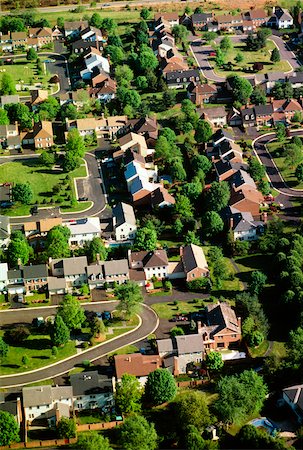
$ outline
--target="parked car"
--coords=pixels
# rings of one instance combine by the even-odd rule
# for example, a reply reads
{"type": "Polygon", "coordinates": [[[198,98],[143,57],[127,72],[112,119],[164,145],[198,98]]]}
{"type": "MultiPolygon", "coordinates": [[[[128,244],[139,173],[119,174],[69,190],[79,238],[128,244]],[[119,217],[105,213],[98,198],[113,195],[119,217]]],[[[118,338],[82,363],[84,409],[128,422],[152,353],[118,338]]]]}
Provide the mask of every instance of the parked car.
{"type": "Polygon", "coordinates": [[[32,207],[30,211],[32,215],[34,215],[38,214],[38,205],[37,207],[36,205],[32,207]]]}
{"type": "Polygon", "coordinates": [[[113,317],[112,316],[111,312],[107,311],[104,311],[102,314],[102,318],[105,320],[109,320],[113,317]]]}
{"type": "Polygon", "coordinates": [[[10,201],[4,201],[0,203],[0,206],[4,208],[10,207],[14,205],[14,203],[10,201]]]}
{"type": "Polygon", "coordinates": [[[79,197],[78,200],[79,202],[88,201],[88,197],[79,197]]]}
{"type": "Polygon", "coordinates": [[[216,55],[216,51],[210,51],[209,56],[211,56],[215,57],[216,55]]]}

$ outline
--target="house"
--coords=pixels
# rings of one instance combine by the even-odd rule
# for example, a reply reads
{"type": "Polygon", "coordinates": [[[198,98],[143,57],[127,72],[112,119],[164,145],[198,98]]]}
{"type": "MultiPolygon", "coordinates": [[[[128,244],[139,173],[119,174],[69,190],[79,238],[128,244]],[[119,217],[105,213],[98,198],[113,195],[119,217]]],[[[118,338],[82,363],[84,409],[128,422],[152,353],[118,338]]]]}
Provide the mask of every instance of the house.
{"type": "Polygon", "coordinates": [[[166,82],[168,87],[173,89],[178,88],[182,88],[187,86],[192,82],[200,82],[200,75],[198,70],[196,69],[190,69],[188,70],[177,70],[169,72],[166,75],[166,82]]]}
{"type": "Polygon", "coordinates": [[[23,387],[22,392],[23,397],[24,417],[27,425],[34,425],[36,420],[44,420],[46,424],[51,427],[55,426],[61,417],[70,418],[73,411],[73,391],[71,386],[59,386],[53,387],[49,385],[42,385],[44,386],[27,387],[23,387]]]}
{"type": "Polygon", "coordinates": [[[155,29],[158,26],[156,25],[160,23],[163,21],[167,22],[171,28],[176,25],[179,25],[179,16],[178,12],[172,12],[170,13],[157,13],[154,18],[155,29]]]}
{"type": "Polygon", "coordinates": [[[202,118],[209,121],[214,127],[222,127],[227,124],[227,115],[224,107],[222,106],[218,106],[218,107],[203,109],[201,111],[201,118],[202,118]]]}
{"type": "Polygon", "coordinates": [[[174,376],[187,373],[188,364],[195,363],[201,363],[204,356],[204,343],[201,334],[189,334],[191,335],[174,336],[176,337],[165,339],[156,340],[159,355],[163,360],[163,365],[171,371],[174,376]]]}
{"type": "Polygon", "coordinates": [[[15,94],[11,95],[4,95],[0,97],[0,105],[2,108],[7,104],[18,103],[20,102],[20,98],[18,94],[15,94]]]}
{"type": "Polygon", "coordinates": [[[45,27],[40,27],[38,28],[29,28],[28,35],[29,33],[29,38],[38,40],[37,41],[37,47],[40,48],[48,44],[52,43],[53,39],[53,33],[51,28],[45,27]]]}
{"type": "Polygon", "coordinates": [[[218,146],[223,142],[227,141],[232,142],[235,140],[233,135],[229,132],[224,129],[219,129],[213,134],[212,138],[212,142],[214,147],[218,146]]]}
{"type": "Polygon", "coordinates": [[[271,126],[272,124],[272,120],[273,106],[270,102],[270,104],[260,105],[255,105],[254,108],[255,115],[256,121],[257,126],[271,126]]]}
{"type": "MultiPolygon", "coordinates": [[[[242,163],[243,161],[243,154],[242,149],[239,145],[232,141],[231,142],[226,140],[222,142],[219,146],[214,147],[213,146],[211,155],[213,160],[215,161],[217,158],[223,162],[238,163],[242,163]]],[[[207,150],[207,154],[209,155],[209,153],[207,150]]]]}
{"type": "Polygon", "coordinates": [[[0,393],[0,411],[4,411],[9,413],[14,416],[15,420],[20,427],[22,420],[22,409],[21,400],[19,396],[16,400],[6,400],[5,397],[4,393],[0,393]]]}
{"type": "Polygon", "coordinates": [[[56,25],[52,28],[52,35],[53,39],[58,40],[64,38],[64,31],[61,29],[56,25]]]}
{"type": "Polygon", "coordinates": [[[228,221],[230,230],[232,230],[234,240],[247,241],[252,241],[256,240],[263,234],[265,227],[264,222],[255,220],[250,212],[241,212],[235,208],[231,207],[227,207],[228,211],[226,214],[226,218],[228,221]]]}
{"type": "Polygon", "coordinates": [[[65,294],[69,292],[69,290],[66,283],[65,278],[59,278],[51,276],[49,276],[47,280],[48,288],[49,295],[60,295],[65,294]]]}
{"type": "Polygon", "coordinates": [[[0,125],[0,146],[4,149],[19,149],[21,146],[21,142],[17,123],[16,121],[14,125],[0,125]]]}
{"type": "MultiPolygon", "coordinates": [[[[87,265],[88,265],[86,256],[81,256],[77,257],[57,259],[50,259],[49,264],[50,271],[51,273],[51,277],[64,278],[64,284],[59,282],[60,286],[64,285],[67,291],[71,290],[74,287],[79,287],[87,282],[86,269],[87,265]]],[[[49,293],[52,294],[51,289],[49,283],[49,293]]],[[[51,281],[51,286],[54,280],[49,280],[51,281]]]]}
{"type": "Polygon", "coordinates": [[[256,185],[254,181],[247,171],[242,169],[240,169],[234,173],[229,179],[230,184],[232,187],[236,192],[240,190],[249,189],[257,189],[256,185]]]}
{"type": "Polygon", "coordinates": [[[206,316],[205,323],[198,322],[197,332],[202,335],[204,346],[206,350],[214,350],[227,349],[231,345],[238,345],[241,339],[241,319],[236,317],[234,310],[226,303],[221,303],[213,304],[206,306],[206,316]]]}
{"type": "Polygon", "coordinates": [[[162,358],[158,355],[143,355],[140,353],[132,353],[134,354],[120,355],[115,355],[114,360],[116,376],[118,382],[121,382],[122,376],[125,374],[129,374],[135,376],[143,387],[146,382],[149,374],[157,369],[162,367],[162,358]]]}
{"type": "Polygon", "coordinates": [[[282,394],[284,402],[289,406],[297,417],[299,423],[302,423],[303,417],[303,386],[301,383],[300,385],[296,385],[286,388],[283,389],[282,394]]]}
{"type": "Polygon", "coordinates": [[[0,292],[2,292],[5,290],[8,283],[8,267],[7,263],[0,263],[0,292]]]}
{"type": "Polygon", "coordinates": [[[7,283],[8,281],[7,288],[8,294],[12,295],[25,293],[25,290],[23,276],[22,270],[20,268],[18,269],[14,269],[8,270],[7,275],[7,283]]]}
{"type": "Polygon", "coordinates": [[[241,111],[242,125],[246,128],[252,127],[256,125],[256,118],[255,111],[253,107],[249,107],[251,108],[245,108],[241,109],[241,111]]]}
{"type": "Polygon", "coordinates": [[[51,218],[41,219],[40,220],[38,224],[39,228],[39,230],[42,236],[46,236],[49,230],[50,231],[54,226],[61,225],[62,223],[62,218],[60,217],[52,217],[54,218],[49,217],[51,218]]]}
{"type": "MultiPolygon", "coordinates": [[[[303,86],[303,72],[294,72],[289,76],[287,81],[289,81],[294,89],[299,88],[303,86]]],[[[302,24],[301,25],[302,27],[302,24]]]]}
{"type": "Polygon", "coordinates": [[[89,96],[94,99],[98,100],[102,103],[106,103],[112,101],[116,96],[117,85],[116,82],[111,78],[109,77],[101,83],[99,83],[98,87],[93,87],[88,89],[89,96]]]}
{"type": "Polygon", "coordinates": [[[292,28],[294,22],[293,18],[287,9],[284,9],[278,6],[274,6],[276,7],[273,7],[273,13],[271,17],[269,19],[267,23],[268,26],[273,27],[280,29],[292,28]]]}
{"type": "Polygon", "coordinates": [[[34,89],[30,91],[31,101],[31,105],[37,105],[45,101],[48,97],[48,91],[46,90],[38,89],[34,89]]]}
{"type": "Polygon", "coordinates": [[[92,41],[88,41],[81,39],[79,39],[71,43],[71,49],[72,53],[79,54],[81,54],[88,51],[92,48],[99,49],[99,41],[91,42],[92,41]]]}
{"type": "Polygon", "coordinates": [[[214,165],[217,181],[224,181],[230,179],[238,170],[242,169],[246,170],[247,169],[247,165],[246,165],[241,161],[236,160],[235,162],[229,159],[222,159],[221,157],[221,159],[215,162],[214,165]]]}
{"type": "Polygon", "coordinates": [[[91,265],[86,267],[87,279],[90,290],[102,288],[106,282],[111,288],[116,284],[122,284],[130,279],[128,263],[128,259],[123,259],[121,260],[113,260],[102,262],[98,261],[98,264],[91,265]]]}
{"type": "Polygon", "coordinates": [[[11,32],[11,40],[13,49],[15,49],[19,47],[25,47],[27,44],[28,38],[27,33],[22,31],[23,32],[11,32]]]}
{"type": "Polygon", "coordinates": [[[229,205],[237,209],[242,212],[250,212],[253,217],[259,217],[260,205],[263,201],[263,196],[258,190],[254,189],[241,189],[237,191],[233,188],[231,190],[231,195],[229,205]]]}
{"type": "Polygon", "coordinates": [[[135,239],[136,231],[137,230],[136,219],[133,208],[131,205],[121,202],[116,205],[112,208],[113,218],[113,227],[115,235],[115,240],[118,241],[131,240],[131,241],[135,239]]]}
{"type": "Polygon", "coordinates": [[[103,38],[101,30],[97,28],[92,26],[89,26],[85,28],[80,30],[80,37],[83,41],[92,42],[102,42],[103,40],[103,38]]]}
{"type": "Polygon", "coordinates": [[[169,207],[173,206],[175,203],[175,198],[169,193],[167,189],[161,186],[150,192],[149,197],[150,204],[152,208],[159,207],[157,208],[169,207]]]}
{"type": "Polygon", "coordinates": [[[199,30],[207,30],[207,24],[213,20],[213,14],[211,13],[193,13],[191,17],[193,28],[199,30]]]}
{"type": "Polygon", "coordinates": [[[90,48],[84,55],[84,62],[85,68],[80,71],[80,75],[83,80],[90,80],[92,76],[94,69],[98,68],[103,71],[109,74],[110,72],[110,67],[109,62],[107,58],[103,57],[98,49],[90,48]]]}
{"type": "Polygon", "coordinates": [[[162,249],[158,249],[154,251],[145,251],[133,252],[129,250],[128,255],[129,265],[130,269],[142,271],[143,269],[144,275],[144,279],[149,280],[155,277],[158,279],[165,279],[168,274],[168,260],[166,251],[162,249]]]}
{"type": "Polygon", "coordinates": [[[88,28],[88,21],[86,20],[82,20],[84,21],[65,21],[64,24],[64,31],[65,37],[67,37],[74,38],[79,36],[80,35],[80,31],[85,29],[88,28]]]}
{"type": "Polygon", "coordinates": [[[196,278],[205,277],[209,277],[210,272],[208,266],[202,247],[198,246],[194,244],[190,244],[180,248],[180,252],[181,260],[183,264],[185,276],[187,282],[191,281],[196,278]]]}
{"type": "Polygon", "coordinates": [[[277,82],[284,83],[285,81],[285,76],[284,72],[267,72],[269,73],[265,74],[265,78],[264,85],[265,83],[266,94],[270,94],[272,89],[275,85],[277,82]]]}
{"type": "Polygon", "coordinates": [[[219,30],[223,30],[231,32],[241,28],[243,25],[243,20],[241,14],[235,15],[227,14],[225,15],[220,15],[216,16],[216,22],[217,20],[219,30]]]}
{"type": "Polygon", "coordinates": [[[188,85],[187,89],[188,97],[194,104],[198,106],[202,106],[203,103],[213,103],[216,101],[217,95],[217,89],[216,85],[211,85],[206,83],[202,84],[200,83],[192,82],[188,85]]]}
{"type": "Polygon", "coordinates": [[[136,119],[130,119],[127,124],[127,128],[131,131],[137,134],[142,135],[147,139],[149,138],[153,139],[157,139],[158,135],[158,123],[156,118],[151,118],[147,116],[136,119]]]}
{"type": "Polygon", "coordinates": [[[242,125],[242,121],[241,110],[235,109],[234,105],[228,113],[227,118],[227,122],[231,127],[238,126],[242,125]]]}
{"type": "Polygon", "coordinates": [[[26,132],[21,135],[23,145],[33,145],[35,149],[42,148],[47,148],[52,146],[54,142],[53,131],[52,126],[52,122],[48,121],[41,121],[39,122],[35,122],[32,131],[26,132]]]}
{"type": "Polygon", "coordinates": [[[7,216],[0,215],[0,246],[2,249],[7,247],[9,243],[10,239],[11,229],[10,222],[10,218],[7,216]]]}
{"type": "Polygon", "coordinates": [[[147,146],[146,142],[145,137],[140,134],[129,132],[118,140],[120,147],[121,151],[125,154],[126,150],[130,149],[144,157],[153,152],[149,152],[147,146]]]}
{"type": "Polygon", "coordinates": [[[298,100],[292,99],[288,99],[290,100],[274,100],[272,101],[272,105],[274,113],[279,112],[279,113],[283,113],[287,121],[290,122],[293,117],[294,117],[295,113],[302,113],[303,109],[301,105],[298,100]]]}
{"type": "Polygon", "coordinates": [[[249,11],[243,14],[243,18],[247,21],[252,23],[253,27],[253,29],[257,28],[265,24],[267,24],[268,18],[268,16],[264,9],[260,8],[251,8],[249,11]]]}
{"type": "Polygon", "coordinates": [[[47,287],[48,269],[47,264],[41,264],[37,265],[23,266],[22,269],[22,276],[26,292],[37,291],[45,291],[47,287]]]}
{"type": "Polygon", "coordinates": [[[67,227],[71,233],[69,239],[69,245],[73,247],[82,247],[88,242],[92,241],[93,238],[101,236],[101,230],[100,221],[99,217],[87,217],[89,218],[70,220],[62,224],[67,227]]]}
{"type": "Polygon", "coordinates": [[[112,138],[121,133],[125,130],[127,121],[127,116],[109,116],[111,117],[98,119],[92,118],[86,118],[82,119],[70,120],[66,119],[66,124],[67,132],[73,128],[77,128],[81,136],[84,137],[87,135],[92,135],[96,132],[97,137],[112,138]]]}
{"type": "Polygon", "coordinates": [[[110,412],[114,404],[113,389],[112,380],[103,375],[99,375],[98,371],[90,371],[70,375],[70,383],[73,391],[74,409],[76,411],[81,411],[99,408],[105,413],[110,412]]]}
{"type": "Polygon", "coordinates": [[[11,52],[13,49],[10,33],[4,34],[1,31],[0,34],[0,48],[1,48],[3,52],[11,52]]]}

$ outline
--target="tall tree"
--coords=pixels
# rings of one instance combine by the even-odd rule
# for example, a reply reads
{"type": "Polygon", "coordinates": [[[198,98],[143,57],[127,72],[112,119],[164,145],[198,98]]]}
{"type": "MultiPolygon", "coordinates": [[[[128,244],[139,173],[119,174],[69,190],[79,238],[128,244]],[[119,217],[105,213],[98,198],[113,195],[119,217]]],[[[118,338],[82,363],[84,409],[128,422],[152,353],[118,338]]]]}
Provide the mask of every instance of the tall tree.
{"type": "Polygon", "coordinates": [[[266,283],[267,279],[267,277],[263,272],[259,271],[254,271],[251,273],[251,277],[249,285],[249,290],[252,295],[259,295],[263,289],[266,283]]]}
{"type": "Polygon", "coordinates": [[[70,255],[69,243],[68,242],[70,236],[70,232],[68,228],[64,226],[59,225],[52,228],[48,233],[46,243],[46,252],[49,257],[56,258],[69,257],[70,255]]]}
{"type": "Polygon", "coordinates": [[[189,33],[189,32],[185,26],[183,25],[174,25],[172,29],[172,33],[175,38],[177,43],[185,43],[188,37],[189,33]]]}
{"type": "Polygon", "coordinates": [[[156,249],[157,247],[157,233],[154,227],[151,227],[145,226],[137,229],[136,235],[134,243],[134,250],[137,251],[143,250],[152,251],[156,249]]]}
{"type": "Polygon", "coordinates": [[[211,352],[207,353],[205,360],[206,365],[209,370],[218,371],[222,369],[224,365],[224,363],[222,359],[222,355],[220,352],[214,351],[209,351],[211,352]]]}
{"type": "Polygon", "coordinates": [[[6,110],[1,108],[0,111],[0,125],[8,125],[9,123],[9,119],[7,113],[7,111],[6,110]]]}
{"type": "Polygon", "coordinates": [[[203,224],[203,233],[204,233],[206,237],[212,237],[214,236],[223,230],[224,226],[224,225],[223,221],[221,217],[217,212],[213,211],[209,211],[204,215],[203,224]]]}
{"type": "Polygon", "coordinates": [[[70,331],[71,330],[76,329],[80,329],[85,320],[85,316],[84,311],[80,303],[76,298],[71,295],[65,295],[64,299],[59,306],[57,315],[61,317],[63,321],[70,331]]]}
{"type": "Polygon", "coordinates": [[[74,155],[79,157],[83,157],[85,153],[85,146],[84,141],[82,137],[77,129],[73,128],[68,132],[67,139],[67,143],[65,147],[65,151],[68,152],[72,153],[74,155]]]}
{"type": "Polygon", "coordinates": [[[226,207],[230,198],[230,191],[228,183],[224,181],[220,182],[214,181],[206,194],[206,200],[208,209],[214,211],[219,212],[225,207],[226,207]]]}
{"type": "Polygon", "coordinates": [[[176,384],[174,378],[170,372],[166,369],[157,369],[149,374],[145,386],[145,394],[147,401],[155,405],[159,405],[163,403],[171,400],[175,397],[177,390],[176,384]]]}
{"type": "Polygon", "coordinates": [[[126,318],[130,318],[132,315],[136,314],[140,311],[141,307],[141,303],[143,302],[143,298],[141,290],[139,285],[138,285],[132,281],[127,281],[127,282],[116,287],[114,291],[116,297],[119,301],[117,308],[117,310],[125,314],[126,318]]]}
{"type": "Polygon", "coordinates": [[[224,52],[226,53],[228,50],[232,49],[233,45],[231,40],[229,36],[224,36],[221,41],[220,44],[220,49],[224,52]]]}
{"type": "Polygon", "coordinates": [[[11,445],[9,444],[15,443],[20,441],[19,431],[19,427],[13,415],[8,412],[0,410],[0,445],[5,447],[11,445]]]}
{"type": "Polygon", "coordinates": [[[22,265],[26,265],[28,263],[31,253],[32,255],[32,250],[27,241],[25,237],[20,230],[12,231],[11,235],[10,242],[8,246],[7,255],[7,259],[11,268],[17,268],[20,260],[22,265]]]}
{"type": "Polygon", "coordinates": [[[153,424],[148,422],[143,416],[136,415],[132,415],[125,419],[122,426],[120,428],[120,443],[123,449],[128,450],[155,450],[158,446],[157,442],[158,440],[157,434],[153,424]]]}
{"type": "Polygon", "coordinates": [[[51,331],[51,336],[52,344],[57,347],[62,346],[63,346],[69,341],[70,335],[69,329],[65,323],[60,315],[56,315],[55,319],[54,324],[51,331]]]}
{"type": "Polygon", "coordinates": [[[33,122],[33,115],[32,113],[26,105],[22,103],[12,103],[14,104],[9,104],[5,105],[5,109],[7,110],[10,121],[10,123],[13,123],[17,121],[20,125],[21,130],[30,129],[32,128],[33,122]]]}
{"type": "Polygon", "coordinates": [[[240,77],[237,75],[233,75],[227,78],[232,88],[233,97],[234,101],[240,102],[243,105],[247,103],[252,93],[252,87],[248,80],[245,78],[240,77]]]}
{"type": "Polygon", "coordinates": [[[280,61],[281,59],[280,53],[278,49],[278,48],[275,47],[272,52],[271,55],[270,59],[272,63],[276,63],[280,61]]]}
{"type": "Polygon", "coordinates": [[[202,120],[200,119],[197,124],[195,135],[195,138],[198,143],[207,143],[210,139],[212,135],[212,129],[210,125],[206,120],[202,120]]]}
{"type": "Polygon", "coordinates": [[[9,347],[5,341],[4,341],[2,337],[0,337],[0,360],[6,357],[8,353],[9,349],[9,347]]]}
{"type": "Polygon", "coordinates": [[[0,91],[1,95],[11,95],[16,93],[16,90],[14,81],[10,74],[6,73],[2,74],[0,91]]]}
{"type": "Polygon", "coordinates": [[[107,257],[107,250],[102,240],[103,239],[97,238],[99,237],[95,237],[89,242],[88,247],[88,257],[91,263],[97,260],[97,259],[98,254],[101,261],[105,261],[107,257]]]}
{"type": "Polygon", "coordinates": [[[211,422],[210,412],[209,411],[207,399],[204,393],[197,391],[187,391],[182,394],[176,403],[176,412],[179,425],[184,431],[191,425],[195,426],[201,434],[205,429],[211,422]]]}
{"type": "Polygon", "coordinates": [[[77,433],[76,430],[76,423],[74,419],[69,419],[65,417],[62,417],[59,421],[57,425],[57,431],[59,438],[63,439],[66,438],[68,439],[75,438],[77,433]]]}
{"type": "Polygon", "coordinates": [[[29,183],[17,183],[12,187],[12,192],[13,200],[27,205],[31,204],[31,203],[33,199],[33,191],[29,183]]]}
{"type": "Polygon", "coordinates": [[[139,412],[141,409],[141,398],[143,393],[142,388],[137,378],[133,375],[127,374],[122,374],[121,382],[117,384],[116,388],[115,399],[115,403],[118,408],[123,413],[139,412]]]}

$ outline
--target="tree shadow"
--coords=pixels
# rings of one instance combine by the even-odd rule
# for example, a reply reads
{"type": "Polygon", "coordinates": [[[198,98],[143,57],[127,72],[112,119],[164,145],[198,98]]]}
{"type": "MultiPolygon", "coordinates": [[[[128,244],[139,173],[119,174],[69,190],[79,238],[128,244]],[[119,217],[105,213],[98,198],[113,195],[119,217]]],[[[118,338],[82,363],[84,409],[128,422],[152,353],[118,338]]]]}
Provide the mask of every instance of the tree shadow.
{"type": "Polygon", "coordinates": [[[33,359],[47,360],[51,358],[50,357],[43,355],[41,356],[32,356],[33,359]]]}
{"type": "Polygon", "coordinates": [[[20,368],[20,365],[14,364],[1,364],[1,367],[6,368],[16,369],[20,368]]]}

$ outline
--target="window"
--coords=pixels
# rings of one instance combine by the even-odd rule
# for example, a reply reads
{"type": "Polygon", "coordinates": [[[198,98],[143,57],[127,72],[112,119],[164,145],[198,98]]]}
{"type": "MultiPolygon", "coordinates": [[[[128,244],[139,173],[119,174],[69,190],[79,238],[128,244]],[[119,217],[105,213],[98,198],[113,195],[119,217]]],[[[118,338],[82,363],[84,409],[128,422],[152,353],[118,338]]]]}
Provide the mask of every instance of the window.
{"type": "Polygon", "coordinates": [[[195,276],[194,272],[191,276],[192,276],[193,279],[195,276]]]}

